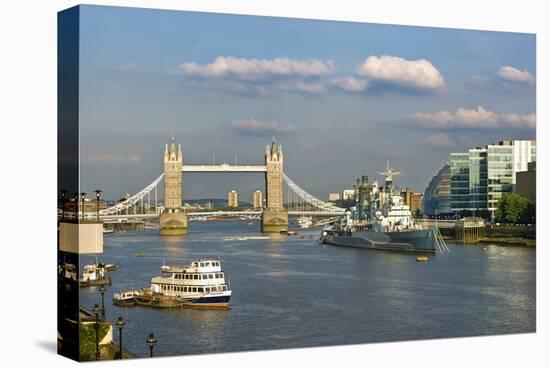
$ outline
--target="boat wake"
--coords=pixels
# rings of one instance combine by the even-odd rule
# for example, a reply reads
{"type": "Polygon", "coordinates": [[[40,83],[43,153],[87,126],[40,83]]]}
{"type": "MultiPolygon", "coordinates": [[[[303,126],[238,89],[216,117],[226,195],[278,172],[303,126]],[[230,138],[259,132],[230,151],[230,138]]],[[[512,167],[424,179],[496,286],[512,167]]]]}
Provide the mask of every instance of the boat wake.
{"type": "Polygon", "coordinates": [[[268,236],[233,236],[231,237],[224,237],[219,240],[224,241],[238,241],[257,240],[267,240],[271,238],[268,236]]]}

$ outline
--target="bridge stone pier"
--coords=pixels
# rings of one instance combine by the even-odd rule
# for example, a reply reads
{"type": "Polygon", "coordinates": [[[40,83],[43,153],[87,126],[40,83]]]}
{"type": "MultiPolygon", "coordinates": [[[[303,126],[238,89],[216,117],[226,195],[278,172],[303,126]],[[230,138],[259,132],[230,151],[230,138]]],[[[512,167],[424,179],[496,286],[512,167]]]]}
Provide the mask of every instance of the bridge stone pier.
{"type": "Polygon", "coordinates": [[[164,156],[164,167],[165,209],[160,215],[160,235],[182,235],[188,233],[188,220],[187,215],[182,208],[182,190],[183,176],[182,171],[183,161],[183,157],[180,144],[176,149],[175,139],[173,135],[170,148],[166,145],[164,156]]]}
{"type": "Polygon", "coordinates": [[[283,154],[281,145],[276,145],[274,138],[271,144],[266,146],[265,155],[265,159],[266,171],[265,175],[266,189],[266,206],[262,212],[261,223],[262,232],[277,232],[288,229],[288,211],[284,209],[283,200],[283,154]]]}

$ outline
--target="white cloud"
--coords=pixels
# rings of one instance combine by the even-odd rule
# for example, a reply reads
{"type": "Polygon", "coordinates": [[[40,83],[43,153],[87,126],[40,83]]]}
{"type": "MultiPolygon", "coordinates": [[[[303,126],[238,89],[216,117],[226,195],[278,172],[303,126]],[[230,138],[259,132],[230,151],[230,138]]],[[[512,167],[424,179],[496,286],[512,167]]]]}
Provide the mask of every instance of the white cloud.
{"type": "Polygon", "coordinates": [[[290,124],[284,124],[274,121],[259,121],[254,118],[249,119],[233,121],[232,125],[232,129],[233,133],[237,135],[260,136],[265,136],[289,134],[295,133],[297,129],[294,125],[290,124]]]}
{"type": "Polygon", "coordinates": [[[445,133],[434,133],[428,135],[425,140],[426,143],[431,145],[438,146],[451,146],[455,145],[455,143],[451,138],[449,134],[445,133]]]}
{"type": "Polygon", "coordinates": [[[210,80],[192,81],[191,80],[190,85],[196,86],[200,86],[213,89],[246,95],[255,96],[265,96],[269,95],[269,91],[266,85],[254,83],[248,83],[236,80],[218,79],[208,79],[210,80]]]}
{"type": "Polygon", "coordinates": [[[527,83],[531,85],[535,85],[535,80],[534,76],[529,73],[526,69],[520,70],[514,67],[510,66],[503,66],[498,69],[497,74],[500,78],[507,82],[520,83],[527,83]]]}
{"type": "Polygon", "coordinates": [[[440,91],[445,89],[445,82],[443,77],[439,70],[430,62],[424,59],[416,60],[408,60],[394,56],[384,55],[382,56],[369,56],[356,70],[357,75],[365,77],[375,81],[379,81],[398,86],[427,91],[440,91]]]}
{"type": "Polygon", "coordinates": [[[192,82],[208,88],[213,88],[233,92],[261,96],[265,96],[275,90],[307,93],[320,95],[326,93],[326,87],[321,78],[332,73],[333,65],[332,61],[322,61],[314,58],[299,60],[282,57],[271,59],[240,58],[219,56],[211,63],[202,65],[192,62],[181,64],[172,72],[193,78],[192,82]]]}
{"type": "Polygon", "coordinates": [[[324,84],[320,82],[314,82],[306,81],[299,79],[298,80],[284,81],[279,82],[275,84],[275,88],[279,90],[286,91],[295,91],[316,94],[323,94],[326,92],[326,88],[324,84]]]}
{"type": "Polygon", "coordinates": [[[428,113],[421,112],[413,114],[410,118],[419,125],[424,127],[443,128],[450,128],[454,123],[454,118],[453,114],[447,111],[438,111],[440,112],[428,113]]]}
{"type": "Polygon", "coordinates": [[[431,113],[415,113],[409,117],[409,122],[417,126],[428,128],[444,129],[461,128],[493,128],[505,126],[520,128],[535,128],[536,122],[536,116],[534,113],[528,114],[506,113],[501,114],[487,110],[483,106],[479,106],[475,109],[460,107],[453,113],[446,111],[442,111],[431,113]]]}
{"type": "Polygon", "coordinates": [[[368,87],[368,81],[363,79],[359,79],[352,77],[343,77],[339,78],[331,79],[331,85],[348,92],[360,93],[366,91],[368,87]]]}
{"type": "Polygon", "coordinates": [[[458,108],[454,115],[454,119],[456,123],[460,126],[473,127],[493,127],[497,125],[498,121],[498,116],[496,113],[487,110],[481,106],[478,106],[477,109],[458,108]]]}
{"type": "Polygon", "coordinates": [[[295,60],[283,57],[271,59],[240,58],[219,56],[210,64],[201,65],[194,62],[184,63],[179,65],[175,73],[185,74],[183,75],[213,78],[231,78],[248,81],[263,81],[278,77],[317,77],[332,73],[332,63],[315,59],[295,60]]]}
{"type": "Polygon", "coordinates": [[[500,115],[501,120],[508,125],[514,127],[523,127],[536,128],[536,115],[537,114],[533,113],[522,115],[515,113],[508,113],[500,115]]]}

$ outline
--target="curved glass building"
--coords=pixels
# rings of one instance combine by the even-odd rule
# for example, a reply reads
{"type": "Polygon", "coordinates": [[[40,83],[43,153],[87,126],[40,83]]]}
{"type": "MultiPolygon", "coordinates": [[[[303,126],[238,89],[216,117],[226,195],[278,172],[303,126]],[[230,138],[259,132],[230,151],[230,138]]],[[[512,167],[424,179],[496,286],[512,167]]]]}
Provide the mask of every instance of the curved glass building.
{"type": "Polygon", "coordinates": [[[443,217],[452,216],[451,201],[450,164],[446,163],[431,180],[424,193],[424,199],[423,203],[424,215],[431,216],[443,217]]]}

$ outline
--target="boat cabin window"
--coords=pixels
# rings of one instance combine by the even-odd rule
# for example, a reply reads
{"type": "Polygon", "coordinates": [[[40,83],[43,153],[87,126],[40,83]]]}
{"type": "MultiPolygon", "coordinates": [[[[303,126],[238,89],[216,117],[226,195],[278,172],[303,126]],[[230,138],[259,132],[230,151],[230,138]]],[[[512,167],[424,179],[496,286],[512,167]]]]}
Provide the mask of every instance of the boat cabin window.
{"type": "Polygon", "coordinates": [[[196,289],[198,288],[194,287],[192,288],[193,292],[196,292],[198,290],[196,289]]]}
{"type": "Polygon", "coordinates": [[[204,267],[205,266],[204,263],[200,263],[199,265],[200,267],[204,267]]]}
{"type": "Polygon", "coordinates": [[[198,275],[196,273],[193,278],[194,279],[198,279],[198,275]]]}
{"type": "Polygon", "coordinates": [[[213,274],[209,274],[208,277],[209,279],[213,279],[214,277],[214,275],[213,274]]]}
{"type": "Polygon", "coordinates": [[[203,288],[201,287],[199,287],[198,290],[198,292],[202,293],[203,292],[203,288]]]}

